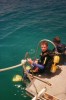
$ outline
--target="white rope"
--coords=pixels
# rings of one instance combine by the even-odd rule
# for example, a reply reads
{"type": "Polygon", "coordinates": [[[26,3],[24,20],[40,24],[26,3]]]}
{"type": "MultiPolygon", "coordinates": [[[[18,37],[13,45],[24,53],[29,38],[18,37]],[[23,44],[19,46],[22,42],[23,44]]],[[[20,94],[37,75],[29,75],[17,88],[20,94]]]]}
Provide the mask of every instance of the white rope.
{"type": "Polygon", "coordinates": [[[17,65],[11,67],[0,69],[0,72],[10,70],[18,67],[24,65],[27,61],[28,60],[25,59],[21,60],[21,63],[17,65]]]}
{"type": "Polygon", "coordinates": [[[23,64],[19,64],[11,67],[0,69],[0,73],[1,72],[13,69],[18,67],[22,65],[23,64]]]}

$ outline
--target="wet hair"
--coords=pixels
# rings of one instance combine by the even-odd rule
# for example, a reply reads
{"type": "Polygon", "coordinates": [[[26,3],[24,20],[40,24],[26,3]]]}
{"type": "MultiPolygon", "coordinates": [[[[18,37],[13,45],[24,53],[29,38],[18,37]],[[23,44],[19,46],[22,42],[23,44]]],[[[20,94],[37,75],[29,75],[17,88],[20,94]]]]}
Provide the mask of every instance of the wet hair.
{"type": "Polygon", "coordinates": [[[40,45],[44,45],[44,43],[47,47],[48,46],[48,42],[46,41],[42,41],[41,40],[40,45]]]}
{"type": "Polygon", "coordinates": [[[53,42],[59,44],[61,42],[60,37],[56,36],[53,40],[53,42]]]}

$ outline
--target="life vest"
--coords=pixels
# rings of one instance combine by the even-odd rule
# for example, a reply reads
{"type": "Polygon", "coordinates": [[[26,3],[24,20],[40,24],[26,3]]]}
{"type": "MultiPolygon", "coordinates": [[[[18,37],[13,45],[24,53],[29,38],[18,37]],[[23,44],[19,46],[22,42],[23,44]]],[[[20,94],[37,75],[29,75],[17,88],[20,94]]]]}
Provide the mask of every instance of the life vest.
{"type": "Polygon", "coordinates": [[[49,50],[46,51],[41,53],[43,54],[40,55],[40,59],[38,63],[44,65],[44,67],[47,66],[48,62],[53,59],[52,58],[52,57],[50,53],[52,52],[49,50]]]}

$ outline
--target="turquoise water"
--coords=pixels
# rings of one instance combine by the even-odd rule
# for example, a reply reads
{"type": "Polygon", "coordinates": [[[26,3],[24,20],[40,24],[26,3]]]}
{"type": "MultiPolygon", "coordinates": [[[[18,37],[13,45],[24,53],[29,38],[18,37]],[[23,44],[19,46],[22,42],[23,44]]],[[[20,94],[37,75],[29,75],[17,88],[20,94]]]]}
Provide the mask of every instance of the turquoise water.
{"type": "MultiPolygon", "coordinates": [[[[0,0],[0,68],[4,68],[19,64],[24,57],[26,52],[29,52],[32,57],[35,52],[36,45],[37,45],[39,41],[43,39],[47,39],[51,40],[56,36],[60,36],[61,39],[63,43],[66,43],[66,0],[0,0]]],[[[30,98],[26,95],[25,88],[24,84],[21,82],[16,83],[12,82],[12,80],[13,76],[17,74],[22,75],[22,68],[20,67],[18,68],[4,72],[0,72],[0,99],[3,100],[23,100],[31,100],[31,98],[30,98]]]]}

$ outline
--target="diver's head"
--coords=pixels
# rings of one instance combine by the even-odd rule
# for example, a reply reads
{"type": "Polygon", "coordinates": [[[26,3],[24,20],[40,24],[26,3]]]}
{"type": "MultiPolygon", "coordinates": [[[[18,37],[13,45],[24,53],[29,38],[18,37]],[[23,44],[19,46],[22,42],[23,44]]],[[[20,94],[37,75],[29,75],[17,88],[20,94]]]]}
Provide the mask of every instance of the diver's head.
{"type": "Polygon", "coordinates": [[[48,42],[46,41],[41,41],[40,45],[41,47],[42,52],[43,52],[47,51],[48,47],[48,42]]]}
{"type": "Polygon", "coordinates": [[[56,36],[53,40],[54,44],[56,45],[60,43],[61,42],[60,37],[56,36]]]}

